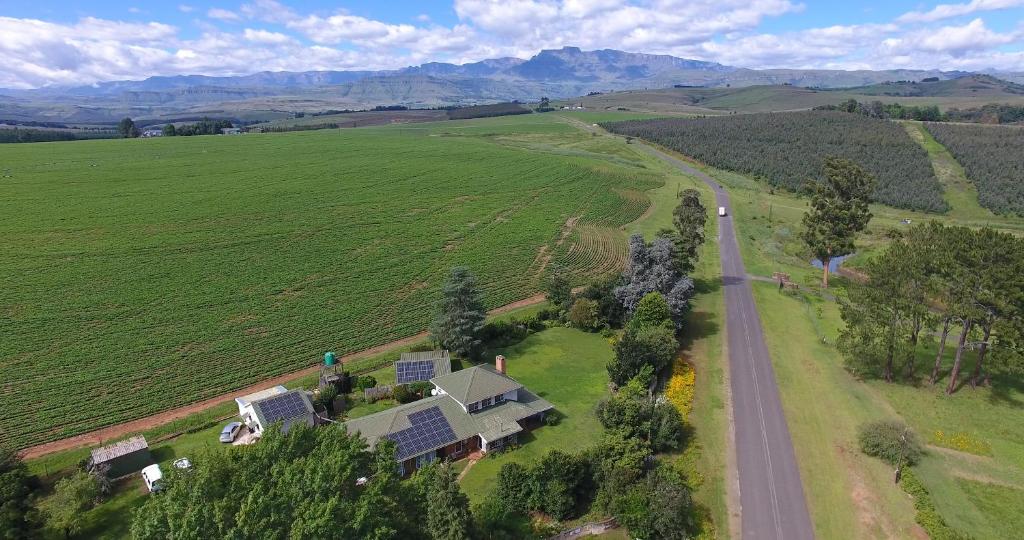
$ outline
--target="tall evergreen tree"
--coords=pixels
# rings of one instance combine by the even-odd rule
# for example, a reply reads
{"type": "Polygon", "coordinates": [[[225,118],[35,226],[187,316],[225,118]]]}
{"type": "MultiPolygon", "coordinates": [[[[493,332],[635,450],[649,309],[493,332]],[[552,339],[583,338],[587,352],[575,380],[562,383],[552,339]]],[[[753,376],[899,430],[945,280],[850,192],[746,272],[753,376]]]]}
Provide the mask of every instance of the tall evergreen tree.
{"type": "Polygon", "coordinates": [[[449,463],[444,463],[434,469],[430,483],[430,489],[427,496],[427,526],[432,540],[468,540],[471,531],[472,519],[470,512],[468,499],[464,493],[460,490],[455,471],[449,463]]]}
{"type": "Polygon", "coordinates": [[[457,267],[452,269],[450,277],[443,286],[437,314],[430,328],[431,334],[442,346],[463,357],[474,357],[478,354],[481,343],[479,336],[484,324],[486,314],[477,285],[476,279],[467,267],[457,267]]]}
{"type": "Polygon", "coordinates": [[[676,234],[676,257],[677,269],[686,276],[694,270],[699,250],[705,239],[704,234],[704,229],[707,219],[707,209],[702,205],[699,192],[694,189],[686,189],[680,195],[679,203],[673,212],[673,222],[676,234]]]}
{"type": "Polygon", "coordinates": [[[34,516],[34,511],[30,503],[29,496],[32,491],[27,468],[16,452],[12,449],[0,445],[0,538],[9,539],[32,538],[37,525],[34,516]]]}
{"type": "Polygon", "coordinates": [[[118,132],[122,138],[132,138],[139,137],[140,132],[133,120],[129,117],[125,117],[118,123],[118,132]]]}
{"type": "Polygon", "coordinates": [[[811,210],[804,215],[802,238],[812,252],[823,264],[822,286],[828,288],[829,267],[833,258],[853,253],[855,236],[866,227],[872,215],[869,209],[869,203],[876,184],[875,178],[847,158],[827,157],[824,164],[825,182],[810,183],[811,197],[811,210]]]}

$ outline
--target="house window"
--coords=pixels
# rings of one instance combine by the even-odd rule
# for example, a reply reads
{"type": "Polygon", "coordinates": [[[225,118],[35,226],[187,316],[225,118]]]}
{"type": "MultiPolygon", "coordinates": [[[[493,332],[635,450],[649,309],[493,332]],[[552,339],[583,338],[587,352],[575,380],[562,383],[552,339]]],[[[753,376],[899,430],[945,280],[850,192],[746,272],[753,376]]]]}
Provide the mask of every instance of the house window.
{"type": "Polygon", "coordinates": [[[504,394],[501,394],[494,397],[494,403],[497,404],[503,402],[505,399],[504,394]]]}
{"type": "Polygon", "coordinates": [[[492,403],[492,399],[490,398],[486,398],[482,400],[481,405],[482,407],[486,407],[491,405],[492,403]]]}
{"type": "Polygon", "coordinates": [[[419,469],[436,460],[436,451],[432,451],[421,455],[416,458],[416,469],[419,469]]]}
{"type": "Polygon", "coordinates": [[[475,403],[470,403],[467,408],[470,412],[478,410],[480,406],[479,402],[473,402],[475,403]]]}
{"type": "Polygon", "coordinates": [[[464,453],[466,449],[466,445],[465,441],[459,441],[455,444],[453,453],[456,454],[460,454],[464,453]]]}

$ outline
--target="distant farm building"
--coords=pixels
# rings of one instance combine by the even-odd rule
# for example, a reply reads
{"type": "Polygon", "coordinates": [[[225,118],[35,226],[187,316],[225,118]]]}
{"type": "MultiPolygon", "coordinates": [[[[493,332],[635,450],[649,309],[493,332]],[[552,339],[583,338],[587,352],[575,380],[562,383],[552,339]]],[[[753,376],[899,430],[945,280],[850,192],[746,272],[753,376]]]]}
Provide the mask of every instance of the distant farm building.
{"type": "Polygon", "coordinates": [[[161,129],[148,129],[143,131],[141,135],[143,137],[149,138],[152,137],[160,137],[164,135],[161,129]]]}
{"type": "Polygon", "coordinates": [[[235,399],[242,421],[256,438],[266,429],[276,422],[281,422],[282,432],[287,432],[292,426],[301,423],[311,426],[316,424],[317,417],[308,393],[302,390],[289,390],[279,385],[271,388],[235,399]]]}
{"type": "Polygon", "coordinates": [[[242,133],[241,128],[232,127],[230,128],[221,128],[221,133],[224,135],[238,135],[242,133]]]}
{"type": "Polygon", "coordinates": [[[396,379],[397,384],[407,384],[415,382],[426,381],[451,373],[451,363],[449,351],[445,350],[434,350],[436,351],[414,352],[402,353],[399,360],[395,363],[396,379]]]}
{"type": "Polygon", "coordinates": [[[458,459],[475,452],[486,452],[518,443],[518,434],[532,425],[539,425],[547,411],[553,410],[553,405],[529,391],[519,383],[505,374],[505,358],[498,356],[495,367],[480,365],[432,378],[430,382],[434,385],[433,395],[417,401],[346,422],[349,433],[360,433],[372,448],[382,439],[392,440],[397,444],[396,456],[398,470],[404,477],[437,459],[458,459]]]}
{"type": "Polygon", "coordinates": [[[86,469],[92,472],[106,470],[105,475],[111,479],[117,479],[137,472],[150,465],[155,464],[146,440],[143,436],[136,436],[119,442],[92,450],[86,464],[86,469]]]}

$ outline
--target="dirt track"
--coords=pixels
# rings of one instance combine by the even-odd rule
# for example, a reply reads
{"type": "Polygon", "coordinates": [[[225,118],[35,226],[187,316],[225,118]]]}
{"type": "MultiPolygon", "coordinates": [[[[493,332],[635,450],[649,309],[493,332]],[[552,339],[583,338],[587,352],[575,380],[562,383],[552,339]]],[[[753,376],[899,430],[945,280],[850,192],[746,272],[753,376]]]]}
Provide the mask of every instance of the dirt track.
{"type": "MultiPolygon", "coordinates": [[[[284,384],[297,378],[317,373],[321,365],[317,364],[303,369],[281,375],[241,389],[188,405],[128,422],[114,425],[64,439],[52,441],[24,449],[20,453],[24,459],[33,459],[49,454],[72,449],[96,445],[134,433],[151,429],[208,409],[235,398],[261,390],[273,385],[284,384]]],[[[344,363],[359,358],[370,356],[411,345],[429,336],[426,331],[414,335],[341,357],[340,362],[344,363]]],[[[496,315],[544,302],[544,294],[539,294],[490,310],[488,315],[496,315]]]]}

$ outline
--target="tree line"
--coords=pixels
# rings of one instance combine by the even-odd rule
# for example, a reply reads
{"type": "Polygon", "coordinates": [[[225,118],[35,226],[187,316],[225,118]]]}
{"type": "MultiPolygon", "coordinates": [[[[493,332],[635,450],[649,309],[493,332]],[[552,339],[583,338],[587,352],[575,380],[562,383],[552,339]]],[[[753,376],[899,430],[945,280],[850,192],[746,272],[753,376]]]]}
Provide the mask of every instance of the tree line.
{"type": "Polygon", "coordinates": [[[162,129],[162,136],[185,136],[208,135],[214,135],[221,134],[223,129],[236,127],[230,120],[216,120],[205,118],[196,123],[177,126],[174,124],[167,124],[162,129]]]}
{"type": "Polygon", "coordinates": [[[976,126],[933,123],[925,123],[926,127],[939,143],[946,147],[956,160],[963,166],[967,176],[977,187],[979,204],[997,213],[1024,215],[1024,159],[1024,132],[1020,127],[1002,126],[976,126]]]}
{"type": "Polygon", "coordinates": [[[928,381],[933,385],[941,379],[948,338],[955,335],[952,363],[945,393],[952,394],[961,383],[960,377],[972,351],[975,360],[965,381],[972,386],[989,384],[994,370],[1020,373],[1024,366],[1024,239],[988,228],[977,229],[945,226],[936,222],[916,226],[897,236],[885,250],[867,263],[868,280],[862,284],[850,284],[846,298],[840,300],[841,315],[846,324],[838,341],[850,368],[858,373],[880,376],[888,381],[917,379],[920,369],[928,368],[928,381]],[[930,366],[922,366],[919,357],[921,342],[937,337],[937,353],[930,366]]]}
{"type": "Polygon", "coordinates": [[[66,131],[54,129],[49,130],[17,128],[0,129],[0,144],[11,143],[23,143],[64,141],[113,138],[117,136],[113,131],[66,131]]]}
{"type": "Polygon", "coordinates": [[[820,165],[827,156],[849,158],[878,179],[872,199],[893,206],[931,212],[945,212],[948,207],[926,151],[908,136],[902,126],[879,119],[833,111],[806,111],[802,112],[752,114],[691,119],[661,119],[626,121],[603,124],[606,129],[619,134],[646,139],[716,167],[735,171],[762,179],[773,185],[798,192],[810,181],[824,181],[820,165]]]}
{"type": "Polygon", "coordinates": [[[994,103],[972,108],[950,108],[944,114],[937,105],[908,106],[897,103],[884,103],[880,101],[860,102],[852,98],[837,105],[824,105],[813,108],[817,110],[837,111],[859,114],[873,118],[935,122],[959,122],[997,124],[1007,124],[1024,122],[1024,106],[994,103]]]}

